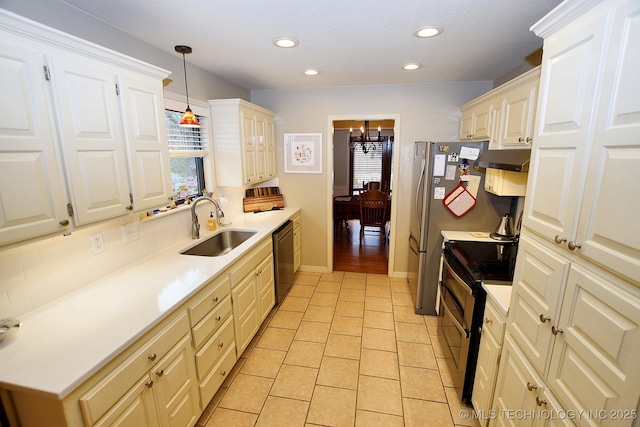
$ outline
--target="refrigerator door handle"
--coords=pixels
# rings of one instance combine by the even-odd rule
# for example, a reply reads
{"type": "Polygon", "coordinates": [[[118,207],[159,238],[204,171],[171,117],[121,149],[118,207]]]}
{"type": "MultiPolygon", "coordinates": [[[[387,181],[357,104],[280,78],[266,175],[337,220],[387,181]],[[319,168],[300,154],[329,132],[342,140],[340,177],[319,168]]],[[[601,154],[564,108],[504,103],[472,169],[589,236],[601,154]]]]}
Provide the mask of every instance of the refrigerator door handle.
{"type": "Polygon", "coordinates": [[[422,234],[422,223],[421,219],[422,217],[419,209],[422,201],[420,197],[421,193],[421,188],[424,184],[426,163],[424,159],[422,159],[421,164],[421,168],[418,183],[416,190],[415,201],[415,207],[416,217],[418,224],[418,233],[420,237],[422,234]]]}
{"type": "Polygon", "coordinates": [[[412,233],[410,233],[409,240],[409,246],[412,252],[414,252],[417,256],[419,252],[418,242],[416,238],[414,237],[412,233]]]}

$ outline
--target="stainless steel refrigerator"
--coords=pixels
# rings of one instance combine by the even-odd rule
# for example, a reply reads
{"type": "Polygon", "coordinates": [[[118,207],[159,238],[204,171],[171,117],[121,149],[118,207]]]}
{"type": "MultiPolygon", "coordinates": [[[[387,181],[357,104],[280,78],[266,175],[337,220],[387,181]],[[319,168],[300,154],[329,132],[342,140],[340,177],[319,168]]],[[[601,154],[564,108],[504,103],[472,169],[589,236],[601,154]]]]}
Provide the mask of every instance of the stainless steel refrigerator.
{"type": "Polygon", "coordinates": [[[495,196],[484,191],[484,169],[474,167],[474,159],[487,149],[488,142],[416,142],[413,153],[412,178],[412,192],[409,246],[409,282],[414,300],[416,314],[436,315],[436,305],[441,253],[443,239],[441,235],[441,230],[466,231],[493,231],[503,215],[511,211],[511,198],[495,196]],[[442,201],[460,184],[460,176],[467,174],[479,178],[470,178],[470,183],[464,185],[478,185],[475,205],[462,215],[457,216],[461,211],[451,212],[442,201]]]}

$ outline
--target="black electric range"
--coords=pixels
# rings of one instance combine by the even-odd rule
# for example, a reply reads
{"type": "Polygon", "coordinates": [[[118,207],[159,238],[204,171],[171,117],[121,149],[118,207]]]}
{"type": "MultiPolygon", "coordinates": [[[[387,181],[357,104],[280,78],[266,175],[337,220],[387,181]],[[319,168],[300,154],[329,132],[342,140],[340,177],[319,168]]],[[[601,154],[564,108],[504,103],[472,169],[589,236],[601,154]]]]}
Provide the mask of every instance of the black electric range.
{"type": "Polygon", "coordinates": [[[518,247],[517,242],[497,242],[457,241],[445,242],[444,249],[445,258],[460,277],[472,287],[481,285],[481,283],[512,284],[518,247]]]}

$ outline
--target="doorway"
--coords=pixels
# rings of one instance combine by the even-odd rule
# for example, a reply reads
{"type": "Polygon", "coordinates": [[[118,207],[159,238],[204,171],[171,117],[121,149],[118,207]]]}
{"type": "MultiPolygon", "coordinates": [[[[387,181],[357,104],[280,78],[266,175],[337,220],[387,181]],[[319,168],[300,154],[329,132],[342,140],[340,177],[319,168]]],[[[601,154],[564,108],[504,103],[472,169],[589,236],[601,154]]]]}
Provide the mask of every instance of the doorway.
{"type": "Polygon", "coordinates": [[[393,144],[397,137],[398,118],[391,115],[369,115],[365,117],[330,117],[332,140],[332,151],[328,156],[333,162],[330,195],[331,216],[333,235],[331,249],[332,268],[335,270],[366,273],[387,274],[392,271],[395,236],[392,232],[394,221],[394,202],[392,196],[395,164],[393,144]],[[387,223],[384,230],[384,234],[367,229],[361,241],[358,200],[360,194],[370,187],[377,188],[389,196],[387,223]],[[344,204],[349,204],[349,213],[345,218],[344,204]],[[337,203],[336,198],[342,200],[337,203]]]}

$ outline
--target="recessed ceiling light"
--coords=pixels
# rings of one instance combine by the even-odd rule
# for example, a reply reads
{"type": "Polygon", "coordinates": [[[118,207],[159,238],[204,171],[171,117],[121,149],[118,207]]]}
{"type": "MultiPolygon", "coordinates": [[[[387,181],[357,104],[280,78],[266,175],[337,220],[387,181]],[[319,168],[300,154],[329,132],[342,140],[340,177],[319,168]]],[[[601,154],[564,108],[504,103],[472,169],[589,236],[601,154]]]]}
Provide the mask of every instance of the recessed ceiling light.
{"type": "Polygon", "coordinates": [[[304,74],[308,76],[315,76],[319,74],[320,72],[317,70],[313,69],[309,69],[304,71],[304,74]]]}
{"type": "Polygon", "coordinates": [[[273,40],[273,44],[277,47],[284,48],[291,48],[295,47],[299,44],[298,40],[292,38],[286,37],[280,37],[282,38],[277,38],[273,40]]]}
{"type": "Polygon", "coordinates": [[[413,33],[415,37],[423,38],[427,38],[434,37],[439,35],[443,32],[443,28],[439,26],[428,26],[419,29],[413,33]]]}
{"type": "Polygon", "coordinates": [[[416,70],[420,68],[421,68],[422,65],[421,64],[413,63],[407,63],[409,64],[405,64],[403,67],[404,70],[416,70]]]}

